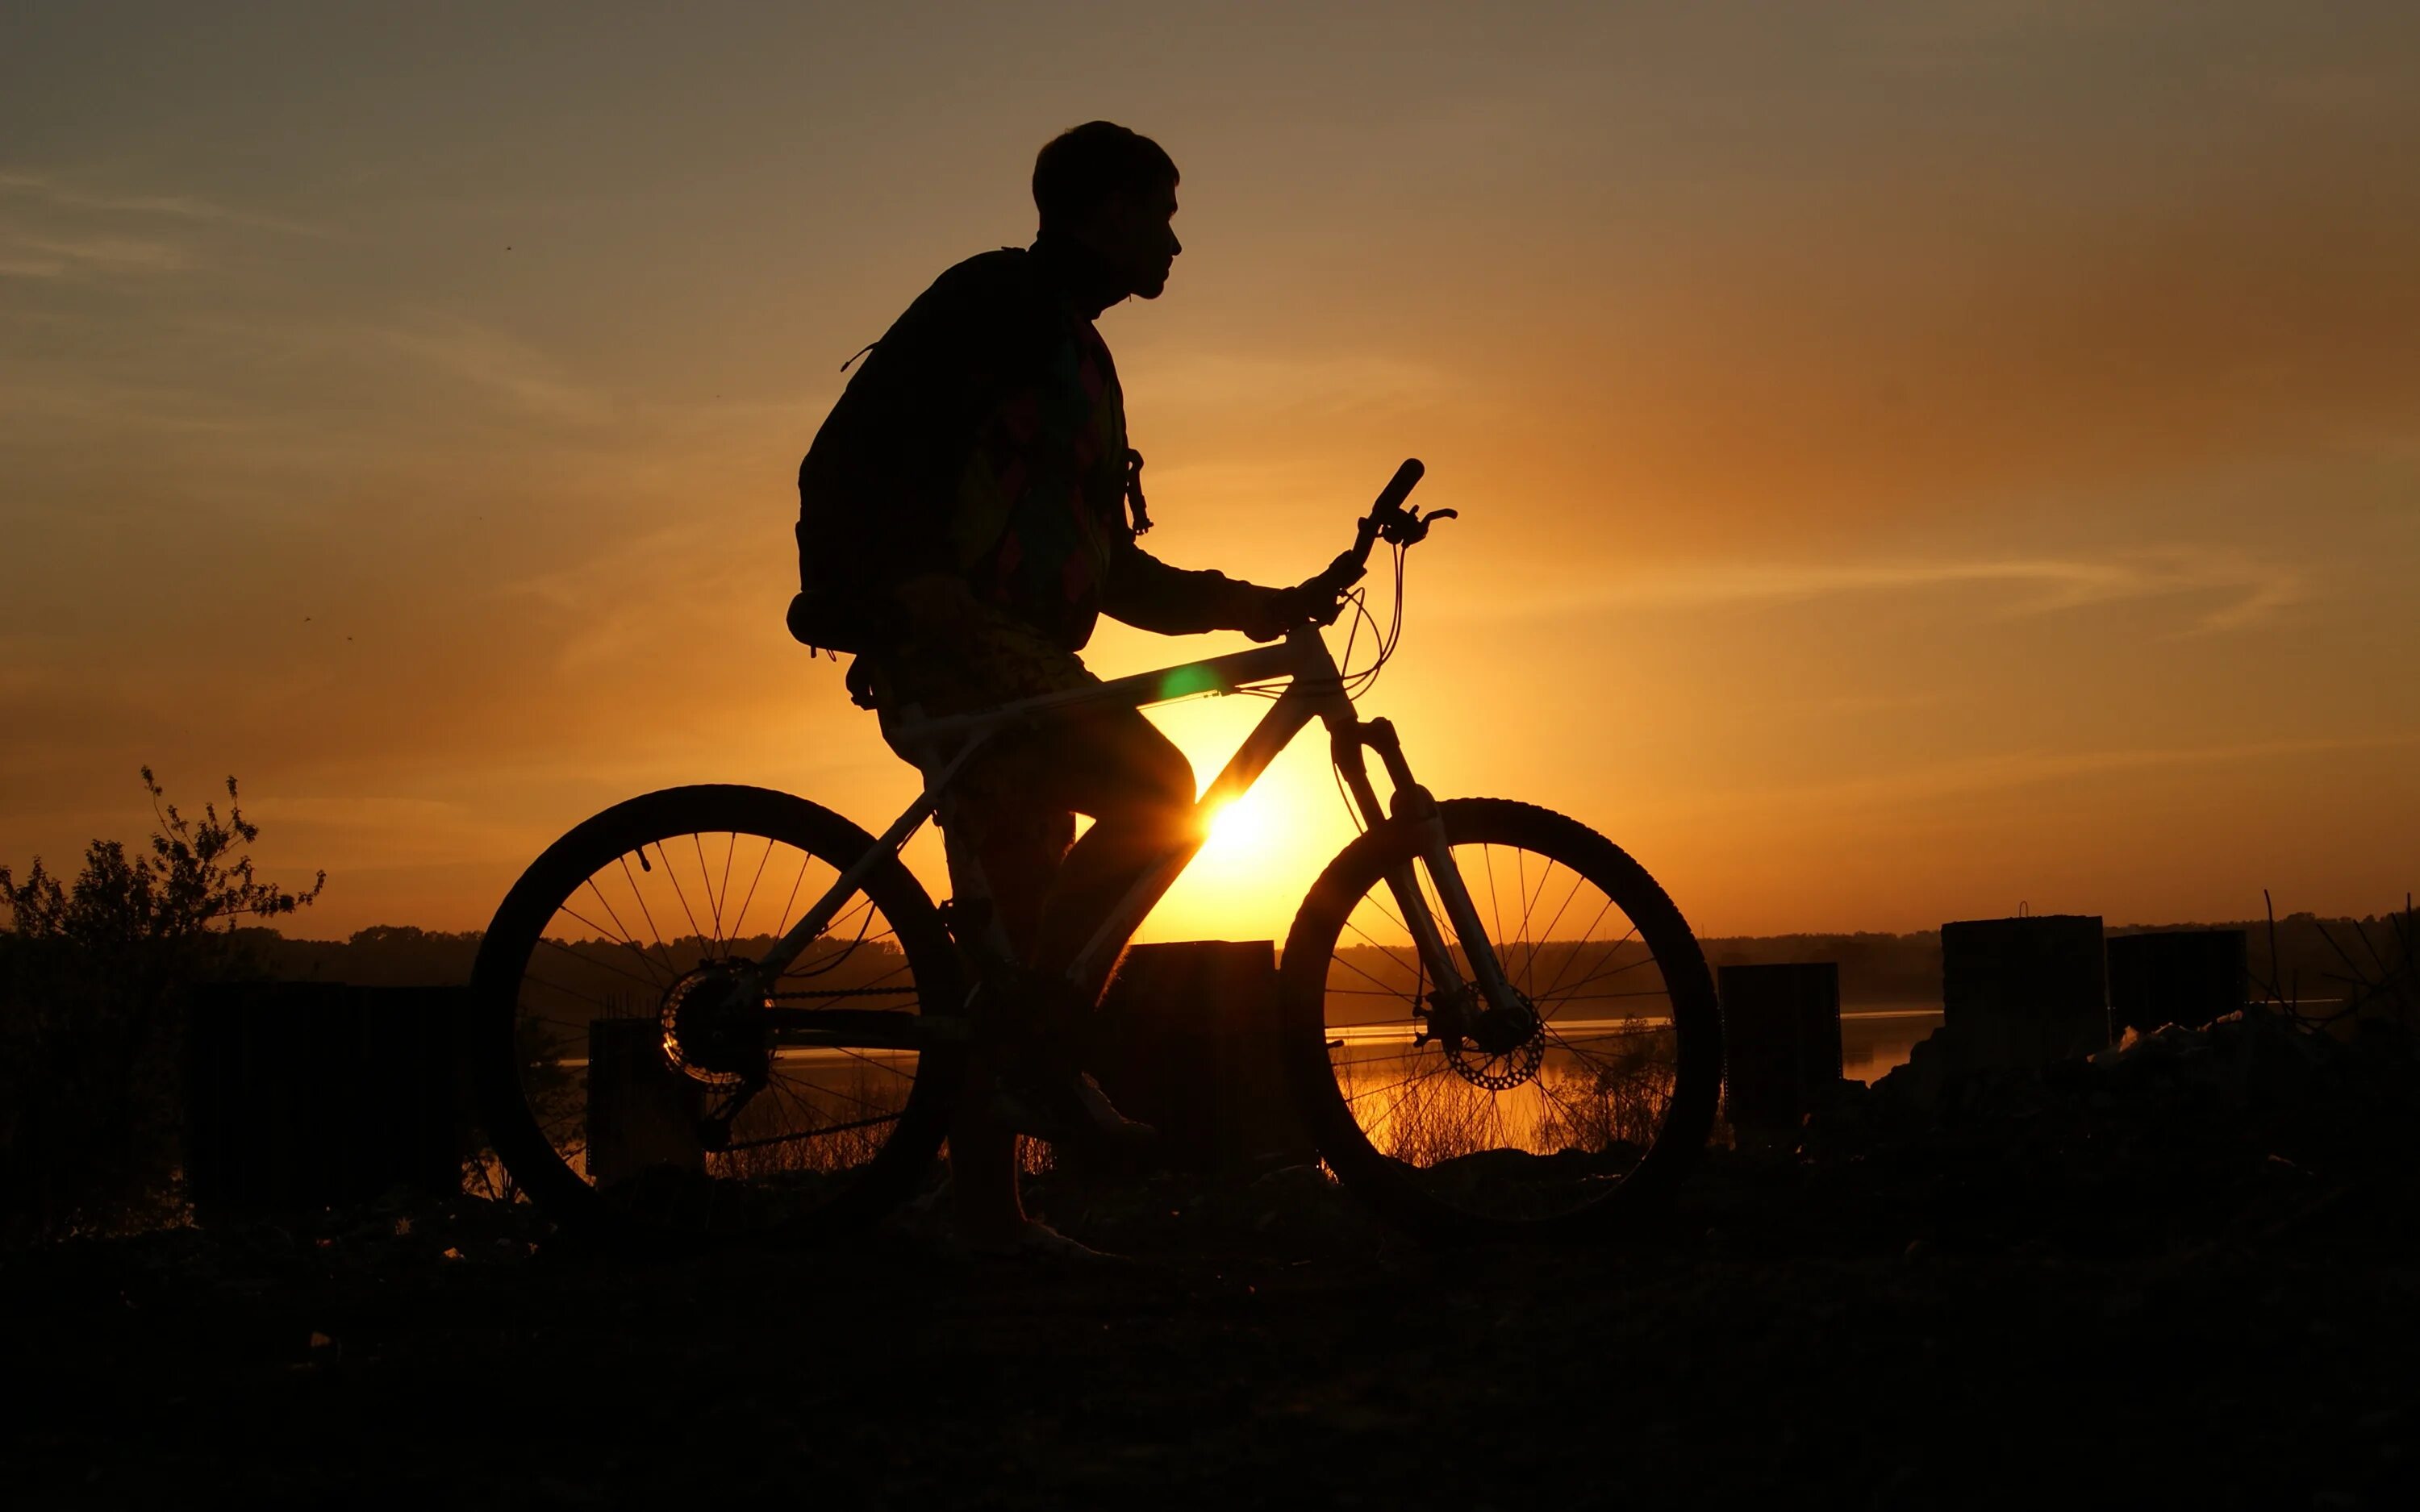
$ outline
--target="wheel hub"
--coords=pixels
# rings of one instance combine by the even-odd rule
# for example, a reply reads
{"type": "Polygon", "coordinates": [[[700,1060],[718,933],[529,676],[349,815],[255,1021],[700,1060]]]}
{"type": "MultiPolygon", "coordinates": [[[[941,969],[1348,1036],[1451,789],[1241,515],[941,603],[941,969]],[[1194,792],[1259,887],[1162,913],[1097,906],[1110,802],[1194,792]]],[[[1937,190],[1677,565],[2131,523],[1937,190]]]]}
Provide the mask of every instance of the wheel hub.
{"type": "Polygon", "coordinates": [[[1433,994],[1426,1015],[1430,1025],[1429,1037],[1442,1043],[1449,1065],[1466,1081],[1488,1090],[1506,1090],[1533,1079],[1542,1066],[1544,1054],[1543,1021],[1527,998],[1514,992],[1514,1004],[1505,1008],[1481,1006],[1478,986],[1466,983],[1457,990],[1433,994]]]}
{"type": "Polygon", "coordinates": [[[691,1079],[709,1086],[729,1087],[764,1082],[768,1075],[773,1048],[764,995],[754,986],[751,962],[736,959],[702,963],[666,989],[659,1014],[665,1057],[674,1068],[691,1079]]]}

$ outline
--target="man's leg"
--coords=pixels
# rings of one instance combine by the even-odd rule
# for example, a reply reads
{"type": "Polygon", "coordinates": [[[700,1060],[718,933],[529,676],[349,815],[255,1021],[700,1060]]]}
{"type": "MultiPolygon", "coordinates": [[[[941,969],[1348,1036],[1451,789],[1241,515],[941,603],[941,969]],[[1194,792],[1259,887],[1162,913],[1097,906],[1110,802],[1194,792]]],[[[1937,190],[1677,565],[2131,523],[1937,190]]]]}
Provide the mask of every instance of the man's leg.
{"type": "MultiPolygon", "coordinates": [[[[995,1003],[980,993],[975,1004],[988,1032],[979,1034],[970,1055],[968,1085],[950,1130],[949,1159],[956,1223],[962,1235],[978,1245],[1007,1245],[1020,1238],[1028,1225],[1020,1198],[1016,1131],[997,1108],[1002,1055],[1013,1054],[1007,1030],[1022,1005],[995,1003]]],[[[996,921],[1019,960],[1031,960],[1038,933],[1043,902],[1074,830],[1072,813],[992,802],[977,804],[979,829],[963,842],[951,838],[945,846],[956,895],[963,900],[978,893],[966,871],[970,860],[980,866],[996,921]]]]}
{"type": "MultiPolygon", "coordinates": [[[[1036,737],[1043,757],[1041,790],[1050,803],[1094,816],[1094,825],[1062,859],[1042,906],[1031,961],[1040,974],[1055,979],[1064,972],[1136,880],[1195,841],[1195,781],[1187,759],[1137,709],[1104,710],[1036,737]]],[[[1112,962],[1094,963],[1094,979],[1080,985],[1079,995],[1096,995],[1112,962]]]]}
{"type": "Polygon", "coordinates": [[[1070,987],[1064,971],[1134,881],[1183,847],[1191,832],[1194,793],[1190,764],[1139,712],[1126,708],[1022,734],[983,768],[977,788],[985,843],[970,846],[994,893],[996,917],[1032,974],[1000,1001],[979,1002],[978,1050],[967,1105],[953,1132],[953,1167],[962,1227],[971,1236],[1004,1236],[1023,1223],[1016,1195],[1013,1138],[994,1112],[1004,1080],[1009,1102],[1055,1129],[1128,1142],[1149,1132],[1120,1116],[1080,1072],[1080,1041],[1089,1012],[1110,962],[1095,963],[1089,980],[1070,987]],[[1070,851],[1071,808],[1094,814],[1094,825],[1070,851]],[[1053,820],[1045,843],[1027,843],[1032,818],[1053,820]]]}
{"type": "MultiPolygon", "coordinates": [[[[1187,839],[1194,793],[1190,764],[1138,711],[1111,709],[1005,740],[960,775],[951,808],[963,816],[950,842],[953,877],[962,875],[966,855],[980,860],[1000,923],[1022,960],[1057,978],[1095,931],[1101,917],[1141,873],[1187,839]],[[1071,854],[1072,810],[1094,816],[1094,827],[1071,854]],[[1037,835],[1022,820],[1047,814],[1054,823],[1037,835]]],[[[1033,1028],[1071,1035],[1079,1026],[1057,1014],[1059,1004],[979,1001],[978,1049],[970,1060],[970,1082],[951,1133],[951,1163],[960,1231],[979,1245],[1013,1243],[1031,1232],[1018,1195],[1015,1132],[997,1116],[995,1047],[1033,1028]]],[[[876,702],[888,711],[913,702],[938,714],[1098,683],[1075,656],[1040,640],[1031,629],[1001,621],[959,647],[906,656],[898,666],[876,666],[873,679],[876,702]]]]}

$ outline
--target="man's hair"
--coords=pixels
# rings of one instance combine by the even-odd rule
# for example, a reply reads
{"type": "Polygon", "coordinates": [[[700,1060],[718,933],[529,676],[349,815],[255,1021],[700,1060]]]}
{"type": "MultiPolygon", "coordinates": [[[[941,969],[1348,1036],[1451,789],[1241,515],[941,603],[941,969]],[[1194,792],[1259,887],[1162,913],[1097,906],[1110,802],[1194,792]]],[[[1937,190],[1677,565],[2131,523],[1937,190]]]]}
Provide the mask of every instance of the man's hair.
{"type": "Polygon", "coordinates": [[[1070,225],[1109,199],[1148,190],[1162,182],[1175,183],[1180,176],[1171,159],[1155,141],[1113,123],[1097,120],[1072,128],[1043,146],[1036,159],[1032,188],[1043,229],[1070,225]]]}

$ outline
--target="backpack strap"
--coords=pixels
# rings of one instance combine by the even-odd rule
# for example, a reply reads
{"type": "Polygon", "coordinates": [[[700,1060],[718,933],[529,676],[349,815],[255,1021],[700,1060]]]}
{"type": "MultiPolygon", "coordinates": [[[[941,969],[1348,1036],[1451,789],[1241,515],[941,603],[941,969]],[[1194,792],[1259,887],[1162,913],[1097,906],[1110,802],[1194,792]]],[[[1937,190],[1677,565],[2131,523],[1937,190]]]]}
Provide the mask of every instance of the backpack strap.
{"type": "Polygon", "coordinates": [[[1133,532],[1136,536],[1148,532],[1152,526],[1141,484],[1141,473],[1145,459],[1140,452],[1129,448],[1125,454],[1125,497],[1130,510],[1133,532]]]}

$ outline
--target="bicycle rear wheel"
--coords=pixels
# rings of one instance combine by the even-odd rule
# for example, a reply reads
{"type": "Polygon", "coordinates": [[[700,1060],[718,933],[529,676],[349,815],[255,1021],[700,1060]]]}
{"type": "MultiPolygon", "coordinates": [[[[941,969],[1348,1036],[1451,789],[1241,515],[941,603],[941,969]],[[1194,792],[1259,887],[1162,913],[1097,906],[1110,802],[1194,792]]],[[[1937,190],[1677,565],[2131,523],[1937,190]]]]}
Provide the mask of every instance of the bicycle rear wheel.
{"type": "Polygon", "coordinates": [[[500,906],[474,965],[473,1076],[491,1145],[516,1184],[565,1224],[639,1241],[820,1236],[871,1220],[907,1194],[936,1155],[964,1072],[958,1054],[917,1019],[959,1013],[964,998],[954,950],[926,893],[894,857],[886,857],[782,976],[751,994],[734,990],[758,960],[875,841],[861,827],[800,797],[745,786],[692,786],[652,793],[607,810],[569,831],[531,866],[500,906]]]}
{"type": "Polygon", "coordinates": [[[1496,957],[1535,1025],[1513,1037],[1474,1029],[1467,954],[1436,894],[1415,826],[1393,821],[1360,836],[1327,867],[1295,917],[1282,964],[1290,1072],[1321,1153],[1341,1180],[1395,1222],[1433,1237],[1562,1237],[1600,1231],[1668,1189],[1706,1143],[1720,1093],[1721,1027],[1712,979],[1687,923],[1645,870],[1600,835],[1569,818],[1513,801],[1466,798],[1440,804],[1451,853],[1496,957]],[[1421,959],[1387,878],[1407,871],[1442,932],[1457,975],[1441,984],[1421,959]]]}

